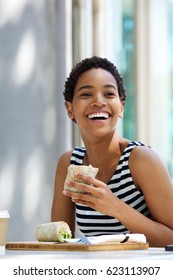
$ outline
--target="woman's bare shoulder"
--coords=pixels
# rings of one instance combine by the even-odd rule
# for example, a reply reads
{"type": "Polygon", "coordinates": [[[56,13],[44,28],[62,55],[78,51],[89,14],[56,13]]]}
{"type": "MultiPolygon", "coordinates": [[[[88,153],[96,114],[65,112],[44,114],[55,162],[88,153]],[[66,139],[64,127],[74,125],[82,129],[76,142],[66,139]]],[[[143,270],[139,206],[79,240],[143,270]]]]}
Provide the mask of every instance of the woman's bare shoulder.
{"type": "MultiPolygon", "coordinates": [[[[63,189],[64,185],[64,183],[67,173],[68,166],[70,165],[70,160],[72,152],[73,151],[68,151],[64,153],[60,156],[60,157],[58,162],[55,177],[55,192],[57,193],[61,193],[63,189]]],[[[56,200],[59,196],[59,195],[56,194],[56,195],[54,196],[56,200]]]]}
{"type": "Polygon", "coordinates": [[[139,164],[143,165],[146,164],[147,164],[148,167],[151,164],[156,164],[160,165],[160,163],[163,167],[163,162],[158,154],[153,149],[146,145],[140,145],[142,146],[138,146],[134,147],[131,153],[129,160],[130,163],[137,166],[139,164]]]}
{"type": "Polygon", "coordinates": [[[154,182],[158,182],[159,179],[164,185],[164,183],[172,185],[171,184],[171,178],[167,168],[163,161],[159,155],[159,154],[149,147],[147,146],[136,146],[132,151],[129,160],[129,167],[133,178],[135,183],[139,186],[145,185],[145,181],[146,182],[148,186],[149,186],[152,181],[154,183],[151,185],[155,185],[154,182]]]}
{"type": "Polygon", "coordinates": [[[69,150],[69,151],[64,152],[60,157],[58,162],[61,163],[69,165],[70,163],[70,161],[73,150],[69,150]]]}
{"type": "Polygon", "coordinates": [[[62,177],[62,178],[66,176],[68,166],[70,165],[71,156],[72,154],[72,150],[68,151],[67,151],[63,153],[60,157],[58,161],[56,172],[56,176],[58,176],[62,177]]]}

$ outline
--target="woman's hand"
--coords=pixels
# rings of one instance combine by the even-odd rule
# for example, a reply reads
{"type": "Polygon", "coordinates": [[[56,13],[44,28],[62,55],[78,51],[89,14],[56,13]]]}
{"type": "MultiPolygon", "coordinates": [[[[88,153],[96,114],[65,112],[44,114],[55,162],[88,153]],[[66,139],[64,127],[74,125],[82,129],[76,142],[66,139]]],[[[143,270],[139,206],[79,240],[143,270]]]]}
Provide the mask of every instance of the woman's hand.
{"type": "Polygon", "coordinates": [[[69,187],[73,187],[79,189],[80,193],[72,192],[65,190],[64,189],[63,194],[69,197],[71,197],[73,202],[76,203],[85,205],[90,207],[106,215],[107,215],[115,217],[115,208],[114,206],[119,199],[114,195],[106,184],[96,179],[89,176],[86,176],[79,174],[75,178],[83,181],[83,183],[73,182],[75,181],[70,181],[67,183],[69,187]],[[83,193],[80,192],[82,191],[83,193]]]}

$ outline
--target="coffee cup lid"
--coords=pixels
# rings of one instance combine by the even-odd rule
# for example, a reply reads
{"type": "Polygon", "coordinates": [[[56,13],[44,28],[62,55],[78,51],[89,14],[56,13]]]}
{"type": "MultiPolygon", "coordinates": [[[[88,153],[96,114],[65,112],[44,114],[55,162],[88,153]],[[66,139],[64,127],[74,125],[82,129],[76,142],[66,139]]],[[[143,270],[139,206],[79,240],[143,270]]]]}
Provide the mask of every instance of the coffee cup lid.
{"type": "Polygon", "coordinates": [[[10,218],[10,216],[8,210],[0,210],[0,218],[10,218]]]}

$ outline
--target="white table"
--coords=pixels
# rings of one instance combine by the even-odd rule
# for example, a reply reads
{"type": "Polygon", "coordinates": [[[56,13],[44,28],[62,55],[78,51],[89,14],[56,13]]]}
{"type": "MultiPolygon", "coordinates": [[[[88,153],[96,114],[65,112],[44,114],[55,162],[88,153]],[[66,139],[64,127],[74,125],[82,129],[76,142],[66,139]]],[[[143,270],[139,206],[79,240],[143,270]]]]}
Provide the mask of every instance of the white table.
{"type": "Polygon", "coordinates": [[[4,256],[0,256],[0,258],[9,259],[7,260],[14,259],[19,259],[23,258],[32,259],[37,259],[37,258],[41,259],[45,258],[52,259],[54,258],[59,259],[110,259],[128,259],[135,260],[133,259],[140,260],[173,260],[173,251],[165,251],[165,248],[148,248],[150,249],[142,250],[134,250],[108,251],[86,252],[82,252],[60,251],[44,251],[12,250],[6,250],[6,254],[4,256]]]}
{"type": "Polygon", "coordinates": [[[106,280],[115,279],[124,279],[122,276],[122,272],[129,275],[123,275],[128,277],[128,280],[140,280],[153,279],[162,280],[166,277],[167,280],[172,280],[173,270],[173,252],[167,251],[163,248],[151,248],[144,250],[98,251],[87,252],[67,251],[39,251],[17,250],[6,250],[6,254],[0,257],[0,279],[9,279],[14,280],[19,279],[15,274],[20,275],[20,279],[24,279],[30,280],[37,279],[61,279],[89,280],[98,280],[102,279],[106,280]],[[36,273],[39,271],[46,273],[53,272],[55,268],[60,274],[49,275],[43,276],[47,278],[44,278],[36,273]],[[159,268],[159,271],[157,275],[152,274],[154,270],[154,274],[159,268]],[[148,275],[144,273],[146,269],[150,272],[148,275]],[[26,275],[24,277],[22,272],[25,271],[26,275]],[[70,272],[74,273],[72,276],[70,272]],[[139,273],[143,270],[142,274],[139,273]]]}

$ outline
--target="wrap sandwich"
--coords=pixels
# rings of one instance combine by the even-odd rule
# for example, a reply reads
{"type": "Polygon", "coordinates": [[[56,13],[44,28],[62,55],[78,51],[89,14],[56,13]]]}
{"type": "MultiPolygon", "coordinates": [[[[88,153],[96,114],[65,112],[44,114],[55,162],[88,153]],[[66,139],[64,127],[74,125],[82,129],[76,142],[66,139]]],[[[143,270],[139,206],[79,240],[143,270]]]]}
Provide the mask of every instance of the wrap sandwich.
{"type": "Polygon", "coordinates": [[[64,239],[68,238],[68,239],[72,237],[72,234],[68,224],[63,221],[60,221],[56,222],[48,223],[37,225],[35,229],[35,235],[37,240],[41,242],[64,242],[64,239]]]}
{"type": "Polygon", "coordinates": [[[90,164],[89,166],[83,165],[76,165],[72,164],[68,167],[67,174],[64,185],[64,189],[67,190],[74,192],[80,192],[82,193],[84,191],[79,191],[79,190],[73,187],[70,187],[65,183],[69,181],[73,181],[77,182],[82,183],[83,181],[76,178],[76,176],[78,173],[95,178],[95,177],[97,174],[99,169],[91,166],[90,164]]]}

